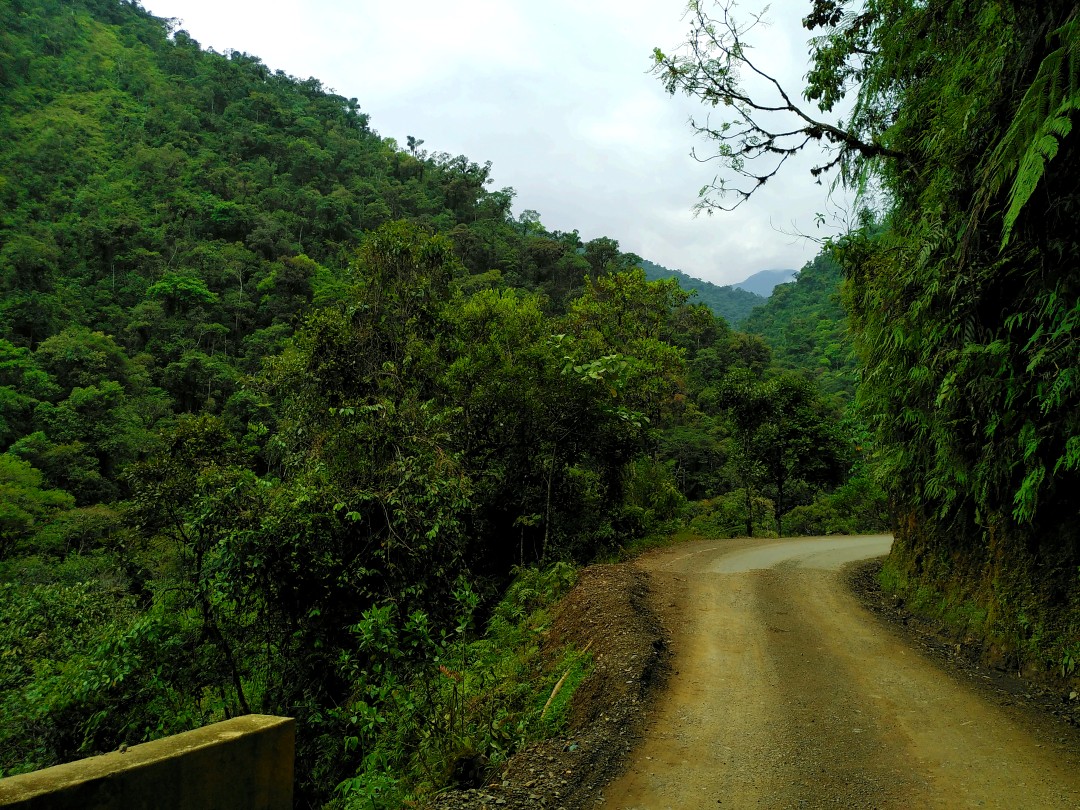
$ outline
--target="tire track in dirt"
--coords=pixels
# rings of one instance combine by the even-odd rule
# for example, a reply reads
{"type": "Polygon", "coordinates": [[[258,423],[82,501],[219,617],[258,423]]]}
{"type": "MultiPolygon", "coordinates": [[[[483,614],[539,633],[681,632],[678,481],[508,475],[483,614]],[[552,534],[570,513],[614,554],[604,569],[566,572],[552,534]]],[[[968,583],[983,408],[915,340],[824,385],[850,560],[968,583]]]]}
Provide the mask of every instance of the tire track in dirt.
{"type": "Polygon", "coordinates": [[[801,807],[813,800],[815,806],[903,808],[932,806],[929,784],[905,767],[909,756],[906,739],[879,716],[873,705],[867,706],[857,678],[850,670],[851,658],[838,654],[833,643],[835,630],[814,610],[808,610],[803,597],[821,572],[792,571],[781,568],[750,573],[759,612],[765,618],[769,641],[769,654],[777,674],[772,696],[780,716],[784,774],[783,785],[768,800],[770,807],[801,807]]]}
{"type": "Polygon", "coordinates": [[[844,588],[834,570],[812,568],[882,553],[888,540],[830,538],[794,541],[717,541],[681,546],[648,555],[640,562],[652,575],[654,592],[667,594],[668,625],[674,628],[674,672],[627,773],[605,791],[606,807],[624,809],[732,807],[808,808],[821,807],[908,808],[912,807],[1073,808],[1080,806],[1080,757],[1076,751],[1038,739],[1006,713],[951,678],[881,626],[844,588]]]}

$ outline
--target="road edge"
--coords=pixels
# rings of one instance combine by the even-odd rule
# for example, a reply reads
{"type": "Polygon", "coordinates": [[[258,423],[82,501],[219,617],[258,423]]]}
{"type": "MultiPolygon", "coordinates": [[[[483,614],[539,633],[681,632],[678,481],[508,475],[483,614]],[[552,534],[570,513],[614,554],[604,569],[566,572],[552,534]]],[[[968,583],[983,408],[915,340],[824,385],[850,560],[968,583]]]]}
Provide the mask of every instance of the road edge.
{"type": "Polygon", "coordinates": [[[1080,700],[1070,700],[1065,686],[1057,687],[986,665],[980,659],[980,649],[949,632],[947,627],[912,610],[901,597],[884,592],[878,578],[884,559],[876,559],[847,564],[839,573],[845,587],[867,611],[877,618],[882,625],[958,682],[968,685],[994,703],[1024,717],[1027,724],[1037,729],[1040,735],[1059,744],[1064,743],[1080,751],[1080,700]]]}

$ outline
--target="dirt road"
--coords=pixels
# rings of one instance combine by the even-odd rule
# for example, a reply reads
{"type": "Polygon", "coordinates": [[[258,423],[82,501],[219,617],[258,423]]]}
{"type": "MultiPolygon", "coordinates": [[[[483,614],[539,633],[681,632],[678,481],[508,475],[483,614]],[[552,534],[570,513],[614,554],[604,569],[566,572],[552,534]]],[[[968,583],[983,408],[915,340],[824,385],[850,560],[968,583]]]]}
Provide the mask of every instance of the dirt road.
{"type": "Polygon", "coordinates": [[[674,638],[674,673],[655,710],[648,734],[635,751],[629,772],[605,791],[605,807],[620,810],[678,808],[1080,808],[1080,753],[1073,742],[1011,710],[1001,707],[944,673],[867,613],[841,583],[837,570],[843,563],[887,553],[890,537],[868,538],[816,538],[791,541],[714,541],[680,546],[647,555],[639,563],[651,573],[656,591],[665,595],[674,638]]]}

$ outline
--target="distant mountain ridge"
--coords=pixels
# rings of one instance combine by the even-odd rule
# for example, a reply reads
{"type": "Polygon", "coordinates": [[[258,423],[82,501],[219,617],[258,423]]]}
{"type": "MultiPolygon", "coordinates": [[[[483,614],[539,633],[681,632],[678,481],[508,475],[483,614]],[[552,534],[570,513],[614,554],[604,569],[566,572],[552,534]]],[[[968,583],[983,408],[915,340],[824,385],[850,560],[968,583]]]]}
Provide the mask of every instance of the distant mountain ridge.
{"type": "Polygon", "coordinates": [[[799,272],[789,269],[775,269],[756,272],[741,282],[734,283],[733,287],[767,298],[772,294],[774,288],[780,284],[792,282],[797,278],[799,272]]]}
{"type": "Polygon", "coordinates": [[[672,270],[643,259],[641,265],[646,274],[646,278],[651,281],[674,278],[683,289],[697,293],[697,300],[706,305],[716,315],[723,318],[731,326],[737,328],[741,325],[755,308],[765,303],[765,297],[731,285],[722,286],[691,277],[677,270],[672,270]]]}

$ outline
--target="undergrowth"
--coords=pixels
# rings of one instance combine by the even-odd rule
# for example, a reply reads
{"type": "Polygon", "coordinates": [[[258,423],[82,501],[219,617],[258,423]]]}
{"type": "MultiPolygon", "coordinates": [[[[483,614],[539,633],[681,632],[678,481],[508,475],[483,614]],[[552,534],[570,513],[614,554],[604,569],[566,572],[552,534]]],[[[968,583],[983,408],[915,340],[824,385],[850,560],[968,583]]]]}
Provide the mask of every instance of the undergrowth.
{"type": "Polygon", "coordinates": [[[544,650],[544,638],[551,621],[550,609],[576,581],[576,570],[568,564],[560,563],[545,569],[522,569],[489,620],[484,635],[476,637],[472,628],[480,599],[465,582],[454,591],[457,621],[449,631],[435,632],[422,612],[401,617],[390,604],[370,609],[354,628],[359,650],[342,663],[355,688],[349,704],[334,710],[351,731],[342,742],[357,763],[356,775],[342,782],[330,807],[352,810],[380,810],[418,803],[443,788],[480,786],[498,765],[528,743],[558,734],[565,726],[572,693],[589,672],[593,661],[587,652],[567,648],[553,654],[544,650]]]}
{"type": "Polygon", "coordinates": [[[906,576],[887,560],[880,571],[879,580],[885,592],[903,595],[907,607],[914,612],[930,620],[939,622],[958,637],[964,635],[983,636],[987,631],[987,611],[971,599],[952,594],[942,593],[926,585],[913,585],[906,576]]]}
{"type": "Polygon", "coordinates": [[[891,556],[883,565],[878,579],[884,591],[902,597],[908,609],[925,619],[938,624],[948,637],[978,645],[984,663],[1043,680],[1066,680],[1075,684],[1080,678],[1080,605],[1050,611],[1033,596],[1023,600],[997,582],[990,590],[990,598],[981,602],[958,585],[950,588],[948,581],[939,587],[912,579],[891,556]]]}

